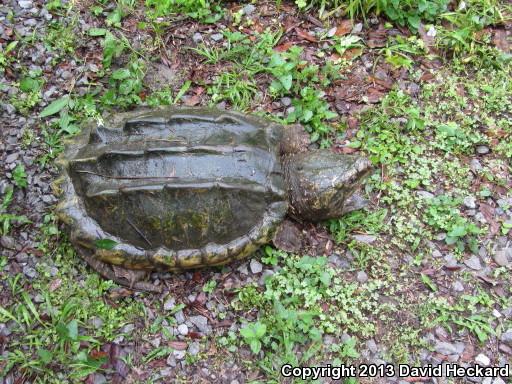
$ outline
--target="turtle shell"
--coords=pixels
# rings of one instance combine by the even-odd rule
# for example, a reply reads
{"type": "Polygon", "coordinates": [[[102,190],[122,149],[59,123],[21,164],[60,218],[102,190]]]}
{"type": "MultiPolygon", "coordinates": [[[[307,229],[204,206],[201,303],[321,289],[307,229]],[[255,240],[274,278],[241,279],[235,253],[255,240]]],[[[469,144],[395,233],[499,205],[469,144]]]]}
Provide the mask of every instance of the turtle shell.
{"type": "Polygon", "coordinates": [[[103,124],[86,123],[80,134],[67,143],[66,150],[59,162],[63,174],[56,184],[61,193],[61,201],[57,208],[58,216],[70,227],[72,243],[81,251],[101,261],[133,269],[177,270],[222,264],[251,254],[262,244],[269,242],[277,225],[281,222],[287,211],[288,201],[279,159],[279,145],[282,127],[262,119],[237,113],[206,109],[186,109],[169,108],[156,110],[142,110],[116,115],[103,124]]]}

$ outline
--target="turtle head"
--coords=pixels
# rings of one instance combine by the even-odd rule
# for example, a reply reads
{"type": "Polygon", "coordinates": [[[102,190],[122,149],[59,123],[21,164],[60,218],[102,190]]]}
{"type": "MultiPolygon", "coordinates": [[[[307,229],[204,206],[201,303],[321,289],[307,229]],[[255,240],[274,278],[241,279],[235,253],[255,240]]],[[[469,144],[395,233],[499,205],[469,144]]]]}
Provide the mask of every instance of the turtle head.
{"type": "Polygon", "coordinates": [[[355,199],[354,193],[371,170],[371,163],[366,158],[354,155],[338,154],[328,150],[321,149],[309,152],[296,153],[284,157],[283,163],[290,201],[290,214],[295,218],[315,222],[338,217],[352,210],[362,208],[361,199],[355,199]]]}

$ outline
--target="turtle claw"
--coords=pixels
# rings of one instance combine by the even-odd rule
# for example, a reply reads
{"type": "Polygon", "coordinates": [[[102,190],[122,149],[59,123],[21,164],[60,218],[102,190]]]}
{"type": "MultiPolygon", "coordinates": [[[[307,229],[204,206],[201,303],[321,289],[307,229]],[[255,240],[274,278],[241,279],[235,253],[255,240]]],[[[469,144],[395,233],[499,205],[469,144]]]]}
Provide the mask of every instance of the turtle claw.
{"type": "Polygon", "coordinates": [[[90,267],[99,273],[103,277],[113,281],[118,284],[126,287],[131,290],[148,292],[153,293],[161,293],[162,289],[154,284],[141,280],[147,276],[150,272],[138,270],[131,270],[118,266],[110,265],[99,260],[90,255],[85,255],[84,253],[83,257],[90,267]]]}

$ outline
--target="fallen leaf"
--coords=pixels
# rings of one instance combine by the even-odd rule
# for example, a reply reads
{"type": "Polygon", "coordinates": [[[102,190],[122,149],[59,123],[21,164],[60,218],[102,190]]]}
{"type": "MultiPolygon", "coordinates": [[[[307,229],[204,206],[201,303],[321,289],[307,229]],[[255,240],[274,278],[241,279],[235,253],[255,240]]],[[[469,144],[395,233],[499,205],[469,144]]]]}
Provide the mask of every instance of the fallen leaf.
{"type": "Polygon", "coordinates": [[[200,97],[197,95],[194,95],[184,98],[184,104],[187,106],[194,106],[200,103],[200,97]]]}
{"type": "Polygon", "coordinates": [[[200,292],[197,296],[194,302],[200,305],[204,305],[207,300],[207,298],[205,292],[200,292]]]}
{"type": "Polygon", "coordinates": [[[309,41],[310,42],[317,43],[318,41],[315,37],[311,35],[307,32],[298,28],[295,28],[295,30],[298,36],[305,40],[309,41]]]}
{"type": "Polygon", "coordinates": [[[294,45],[294,42],[288,42],[281,44],[275,47],[274,48],[275,51],[280,52],[284,52],[286,51],[294,45]]]}
{"type": "Polygon", "coordinates": [[[60,278],[56,278],[58,279],[55,279],[51,282],[49,287],[49,291],[52,292],[59,288],[61,285],[62,284],[62,280],[60,278]]]}
{"type": "Polygon", "coordinates": [[[341,147],[341,152],[345,154],[350,154],[354,153],[358,151],[356,148],[348,147],[349,146],[345,146],[341,147]]]}
{"type": "Polygon", "coordinates": [[[384,93],[380,91],[374,87],[369,87],[367,90],[368,93],[367,94],[368,102],[371,103],[376,103],[378,102],[384,97],[384,93]]]}
{"type": "Polygon", "coordinates": [[[492,41],[495,46],[502,51],[506,53],[510,53],[511,52],[511,48],[508,39],[507,31],[505,30],[495,30],[494,32],[492,41]]]}
{"type": "Polygon", "coordinates": [[[480,203],[480,210],[482,214],[490,226],[489,237],[492,237],[499,232],[499,227],[500,227],[496,220],[494,218],[494,208],[488,204],[484,203],[480,203]]]}
{"type": "Polygon", "coordinates": [[[361,48],[351,48],[353,49],[348,49],[343,53],[342,58],[347,60],[351,60],[361,55],[363,51],[361,48]]]}
{"type": "Polygon", "coordinates": [[[342,20],[341,22],[337,27],[335,34],[337,36],[343,36],[350,33],[351,32],[353,28],[353,24],[352,20],[348,19],[346,20],[342,20]]]}
{"type": "Polygon", "coordinates": [[[108,356],[108,353],[104,351],[94,350],[92,350],[89,354],[90,357],[94,359],[98,359],[105,358],[108,356]]]}
{"type": "Polygon", "coordinates": [[[186,350],[187,348],[187,344],[186,342],[178,341],[170,341],[169,344],[169,346],[176,350],[186,350]]]}

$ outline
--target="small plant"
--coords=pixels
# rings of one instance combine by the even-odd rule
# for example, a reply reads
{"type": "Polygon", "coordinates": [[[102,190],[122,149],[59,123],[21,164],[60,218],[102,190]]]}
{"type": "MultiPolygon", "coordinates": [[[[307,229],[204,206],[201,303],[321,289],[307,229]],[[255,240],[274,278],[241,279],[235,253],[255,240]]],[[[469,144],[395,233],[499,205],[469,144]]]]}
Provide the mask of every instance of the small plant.
{"type": "Polygon", "coordinates": [[[259,354],[262,345],[261,340],[265,335],[267,330],[267,326],[259,322],[249,324],[244,327],[240,329],[240,333],[243,337],[245,342],[249,345],[251,349],[254,354],[259,354]]]}
{"type": "Polygon", "coordinates": [[[2,203],[0,206],[0,235],[7,235],[10,230],[12,222],[16,222],[18,224],[25,224],[30,222],[27,217],[9,213],[7,211],[13,199],[13,187],[7,189],[4,195],[2,203]]]}
{"type": "Polygon", "coordinates": [[[28,184],[27,183],[27,177],[24,166],[22,164],[18,164],[13,171],[12,175],[16,186],[20,188],[26,188],[28,184]]]}
{"type": "Polygon", "coordinates": [[[445,242],[449,245],[456,244],[459,248],[464,249],[464,239],[468,236],[469,245],[473,250],[476,246],[474,236],[480,234],[480,230],[475,224],[470,222],[465,218],[461,216],[457,207],[461,204],[460,200],[453,199],[445,195],[440,195],[430,200],[424,216],[427,224],[438,230],[446,231],[446,235],[445,242]]]}
{"type": "Polygon", "coordinates": [[[214,23],[222,17],[223,9],[215,1],[207,0],[201,0],[197,1],[193,0],[146,0],[145,4],[148,9],[147,14],[150,18],[155,18],[172,15],[177,15],[184,14],[192,18],[200,21],[204,23],[214,23]]]}

